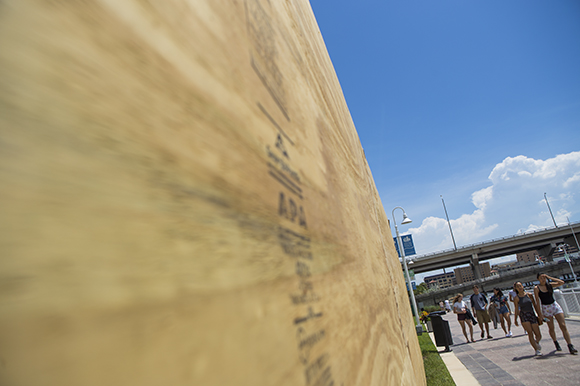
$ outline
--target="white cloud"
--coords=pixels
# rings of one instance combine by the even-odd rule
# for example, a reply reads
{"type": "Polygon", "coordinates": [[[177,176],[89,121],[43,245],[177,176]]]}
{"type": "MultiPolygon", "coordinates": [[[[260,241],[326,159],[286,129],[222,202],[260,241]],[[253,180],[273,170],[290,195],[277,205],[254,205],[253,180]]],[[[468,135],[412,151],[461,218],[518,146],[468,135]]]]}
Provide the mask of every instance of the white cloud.
{"type": "MultiPolygon", "coordinates": [[[[566,154],[561,154],[546,160],[538,160],[521,155],[516,157],[508,157],[494,167],[489,176],[490,186],[472,193],[471,201],[475,208],[472,212],[463,214],[458,218],[450,220],[457,246],[465,245],[514,234],[554,226],[543,195],[546,191],[553,214],[557,223],[565,223],[568,216],[571,221],[580,221],[580,209],[579,195],[580,189],[580,151],[566,154]]],[[[428,217],[416,228],[410,228],[409,231],[413,236],[418,254],[453,248],[453,244],[447,222],[444,218],[428,217]]]]}
{"type": "Polygon", "coordinates": [[[493,185],[488,187],[480,190],[473,193],[472,196],[472,202],[476,208],[483,210],[485,208],[487,201],[491,200],[493,196],[493,185]]]}
{"type": "Polygon", "coordinates": [[[572,184],[580,182],[580,173],[577,173],[575,174],[564,182],[564,187],[567,187],[572,184]]]}

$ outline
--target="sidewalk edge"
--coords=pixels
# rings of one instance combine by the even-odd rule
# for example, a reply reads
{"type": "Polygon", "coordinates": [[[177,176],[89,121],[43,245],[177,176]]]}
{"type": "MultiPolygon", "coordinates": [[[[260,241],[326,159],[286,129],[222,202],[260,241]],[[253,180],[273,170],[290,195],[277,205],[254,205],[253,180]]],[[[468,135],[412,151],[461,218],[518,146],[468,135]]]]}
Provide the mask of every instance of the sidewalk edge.
{"type": "MultiPolygon", "coordinates": [[[[473,375],[463,364],[452,351],[448,352],[439,351],[439,353],[448,370],[454,381],[457,386],[482,386],[473,375]]],[[[433,333],[428,333],[434,345],[436,345],[435,338],[433,333]]]]}

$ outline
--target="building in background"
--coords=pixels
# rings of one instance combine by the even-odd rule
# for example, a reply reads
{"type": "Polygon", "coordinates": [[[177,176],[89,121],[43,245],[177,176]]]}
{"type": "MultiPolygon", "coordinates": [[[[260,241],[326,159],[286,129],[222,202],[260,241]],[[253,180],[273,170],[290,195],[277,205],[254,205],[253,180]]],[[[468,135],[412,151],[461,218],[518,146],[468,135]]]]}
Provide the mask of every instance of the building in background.
{"type": "MultiPolygon", "coordinates": [[[[465,267],[455,268],[454,271],[457,284],[468,283],[466,282],[474,281],[475,277],[470,265],[465,267]]],[[[490,263],[487,261],[479,264],[479,268],[482,278],[491,276],[491,272],[490,263]]]]}
{"type": "Polygon", "coordinates": [[[445,273],[434,275],[424,277],[424,281],[427,285],[429,289],[435,288],[437,289],[441,289],[453,286],[453,285],[457,284],[456,278],[454,272],[445,272],[445,273]]]}
{"type": "Polygon", "coordinates": [[[537,250],[533,250],[531,251],[524,252],[522,253],[518,253],[516,254],[517,262],[525,263],[536,262],[541,257],[539,252],[537,250]]]}
{"type": "Polygon", "coordinates": [[[519,268],[518,263],[517,261],[509,261],[511,262],[507,262],[498,264],[491,266],[492,273],[494,271],[495,271],[500,275],[511,270],[519,268]]]}
{"type": "MultiPolygon", "coordinates": [[[[565,253],[563,249],[556,248],[552,256],[552,259],[557,259],[563,257],[564,257],[565,253]]],[[[577,247],[573,245],[565,244],[566,246],[566,250],[569,255],[575,253],[579,251],[577,247]]]]}

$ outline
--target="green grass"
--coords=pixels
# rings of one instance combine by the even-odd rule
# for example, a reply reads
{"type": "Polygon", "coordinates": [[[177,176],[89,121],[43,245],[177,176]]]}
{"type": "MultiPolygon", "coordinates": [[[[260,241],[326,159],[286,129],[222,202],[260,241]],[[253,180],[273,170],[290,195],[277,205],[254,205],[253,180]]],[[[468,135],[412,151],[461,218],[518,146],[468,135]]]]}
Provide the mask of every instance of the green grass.
{"type": "Polygon", "coordinates": [[[435,346],[427,333],[426,332],[421,335],[418,338],[422,354],[424,364],[427,386],[454,386],[456,385],[451,376],[446,366],[440,356],[435,346]]]}

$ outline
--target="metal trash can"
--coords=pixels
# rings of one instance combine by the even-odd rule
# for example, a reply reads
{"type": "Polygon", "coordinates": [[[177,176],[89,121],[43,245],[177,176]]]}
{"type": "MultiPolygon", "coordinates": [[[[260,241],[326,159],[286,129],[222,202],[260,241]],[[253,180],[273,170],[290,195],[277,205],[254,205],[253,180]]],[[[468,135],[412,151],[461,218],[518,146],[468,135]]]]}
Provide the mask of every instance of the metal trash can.
{"type": "Polygon", "coordinates": [[[448,347],[454,344],[453,342],[449,325],[449,321],[443,320],[442,315],[444,315],[446,311],[437,311],[429,313],[428,317],[430,318],[436,343],[436,346],[440,347],[445,346],[445,353],[452,350],[448,347]]]}
{"type": "Polygon", "coordinates": [[[433,329],[431,321],[429,320],[430,321],[426,321],[427,332],[433,332],[433,329]]]}

